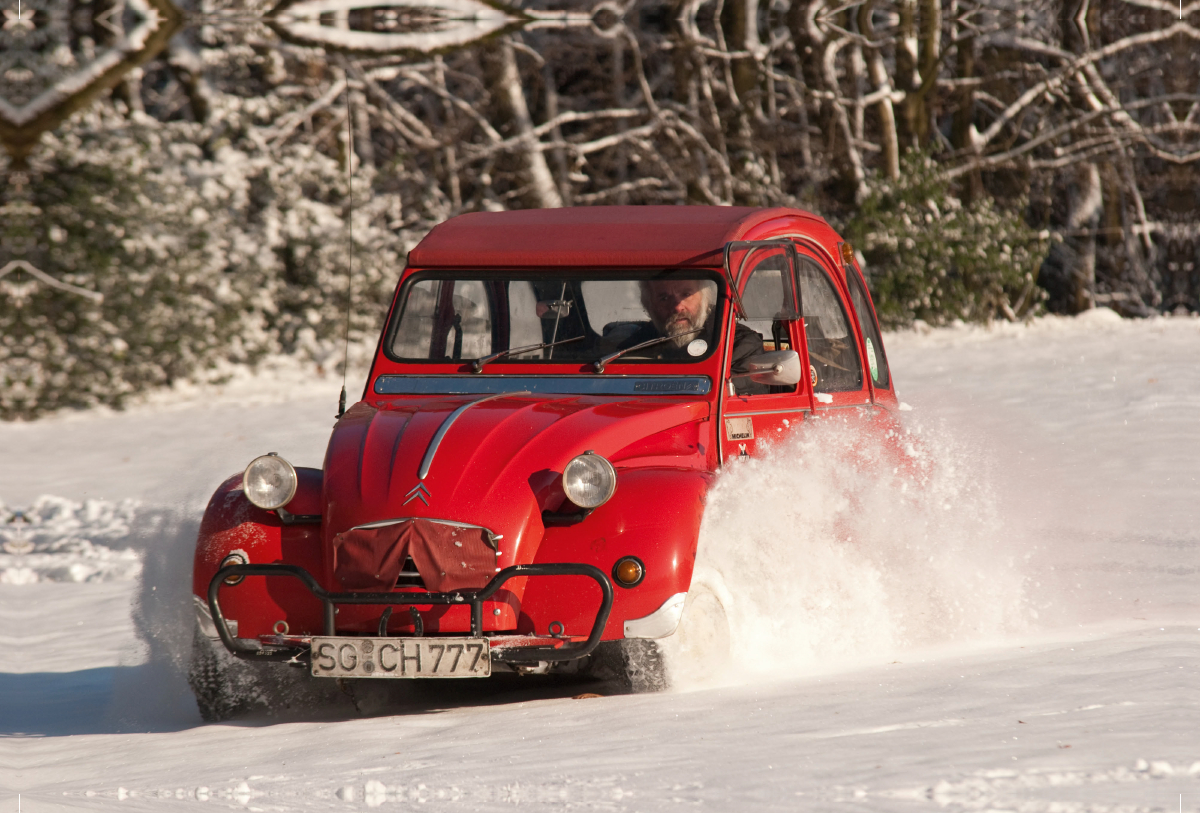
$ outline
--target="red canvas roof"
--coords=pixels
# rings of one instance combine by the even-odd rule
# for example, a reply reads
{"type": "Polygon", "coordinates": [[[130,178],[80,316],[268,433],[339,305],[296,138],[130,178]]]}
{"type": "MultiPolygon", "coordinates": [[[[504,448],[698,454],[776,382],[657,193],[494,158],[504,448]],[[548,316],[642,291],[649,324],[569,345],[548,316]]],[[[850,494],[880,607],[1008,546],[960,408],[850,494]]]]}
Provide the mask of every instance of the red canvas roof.
{"type": "Polygon", "coordinates": [[[772,219],[799,218],[824,225],[823,219],[796,209],[710,206],[605,206],[470,213],[455,217],[435,227],[409,254],[410,267],[518,268],[536,266],[632,267],[719,266],[725,242],[742,239],[751,229],[772,219]]]}

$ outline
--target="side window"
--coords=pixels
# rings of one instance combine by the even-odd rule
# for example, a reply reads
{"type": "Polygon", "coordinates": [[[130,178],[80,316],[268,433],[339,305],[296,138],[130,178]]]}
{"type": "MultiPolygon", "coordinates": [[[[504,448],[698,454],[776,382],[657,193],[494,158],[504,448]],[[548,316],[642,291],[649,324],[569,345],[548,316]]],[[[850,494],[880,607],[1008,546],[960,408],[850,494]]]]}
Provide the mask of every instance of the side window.
{"type": "Polygon", "coordinates": [[[491,306],[483,282],[476,280],[422,280],[414,284],[409,294],[393,344],[393,352],[403,358],[423,358],[432,360],[476,358],[491,352],[492,338],[491,306]]]}
{"type": "Polygon", "coordinates": [[[741,322],[762,336],[765,351],[792,349],[786,322],[796,316],[790,273],[787,268],[786,256],[771,258],[761,263],[754,269],[743,290],[741,296],[747,315],[741,322]]]}
{"type": "Polygon", "coordinates": [[[802,304],[809,355],[812,368],[814,393],[862,390],[863,382],[862,370],[850,324],[837,292],[822,268],[810,259],[801,256],[799,266],[802,304]]]}
{"type": "Polygon", "coordinates": [[[848,268],[847,277],[851,298],[865,341],[865,351],[868,365],[874,384],[878,387],[885,388],[889,386],[889,371],[878,325],[871,308],[865,287],[857,270],[848,268]]]}
{"type": "Polygon", "coordinates": [[[763,256],[752,269],[741,293],[741,299],[746,315],[739,321],[762,336],[765,351],[792,349],[788,327],[788,323],[799,317],[795,293],[795,286],[788,255],[775,249],[762,252],[763,256]]]}
{"type": "Polygon", "coordinates": [[[798,386],[760,384],[737,374],[746,372],[747,359],[764,351],[793,350],[789,324],[799,317],[795,289],[795,280],[789,255],[777,247],[759,251],[741,292],[741,300],[744,311],[736,325],[731,363],[736,394],[746,396],[794,393],[798,386]]]}
{"type": "Polygon", "coordinates": [[[392,342],[392,352],[401,358],[420,359],[432,358],[431,345],[438,294],[441,283],[436,280],[425,279],[412,284],[404,303],[402,317],[398,322],[392,342]]]}

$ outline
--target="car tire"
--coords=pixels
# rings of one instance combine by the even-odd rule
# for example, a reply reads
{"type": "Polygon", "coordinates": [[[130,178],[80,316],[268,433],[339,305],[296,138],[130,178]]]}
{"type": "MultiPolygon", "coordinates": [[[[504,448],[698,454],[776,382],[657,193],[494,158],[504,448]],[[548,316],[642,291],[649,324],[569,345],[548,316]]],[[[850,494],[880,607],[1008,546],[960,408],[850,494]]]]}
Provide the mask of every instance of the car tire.
{"type": "Polygon", "coordinates": [[[610,690],[621,694],[659,692],[668,687],[662,654],[655,641],[644,639],[625,639],[616,641],[601,642],[590,656],[586,671],[588,677],[608,684],[610,690]]]}
{"type": "Polygon", "coordinates": [[[732,652],[732,635],[729,616],[730,598],[719,575],[714,573],[697,572],[689,591],[679,625],[674,634],[660,642],[667,681],[673,687],[685,687],[709,684],[719,681],[729,669],[732,652]]]}
{"type": "Polygon", "coordinates": [[[245,692],[247,681],[240,679],[237,673],[250,665],[240,664],[216,642],[209,638],[198,629],[194,631],[192,653],[187,678],[195,698],[202,719],[208,722],[219,722],[231,719],[249,711],[252,705],[245,692]]]}
{"type": "Polygon", "coordinates": [[[194,630],[192,655],[187,677],[202,718],[208,722],[219,722],[253,714],[280,715],[317,708],[349,699],[357,705],[357,701],[341,682],[313,678],[304,664],[295,665],[276,662],[252,662],[236,658],[226,650],[219,640],[209,638],[198,628],[194,630]]]}

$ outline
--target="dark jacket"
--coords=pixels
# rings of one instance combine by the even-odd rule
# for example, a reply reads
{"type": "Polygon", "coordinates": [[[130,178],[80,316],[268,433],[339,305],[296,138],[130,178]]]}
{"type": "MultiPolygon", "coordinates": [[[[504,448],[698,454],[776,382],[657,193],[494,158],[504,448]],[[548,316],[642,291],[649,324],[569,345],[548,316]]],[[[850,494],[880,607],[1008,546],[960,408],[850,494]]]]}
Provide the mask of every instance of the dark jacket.
{"type": "MultiPolygon", "coordinates": [[[[731,370],[734,374],[747,371],[746,359],[763,351],[763,336],[741,322],[736,324],[732,351],[731,370]]],[[[658,331],[649,323],[645,323],[621,340],[619,347],[630,347],[660,337],[658,331]]],[[[747,378],[734,379],[735,392],[740,395],[749,395],[770,393],[770,386],[757,383],[747,378]]],[[[666,344],[649,351],[659,358],[666,360],[686,358],[684,350],[666,344]]]]}
{"type": "MultiPolygon", "coordinates": [[[[732,349],[731,372],[735,374],[748,371],[747,360],[752,356],[763,352],[763,336],[746,325],[740,322],[736,324],[732,349]]],[[[770,386],[754,382],[748,378],[734,378],[735,392],[740,395],[766,394],[770,392],[770,386]]]]}

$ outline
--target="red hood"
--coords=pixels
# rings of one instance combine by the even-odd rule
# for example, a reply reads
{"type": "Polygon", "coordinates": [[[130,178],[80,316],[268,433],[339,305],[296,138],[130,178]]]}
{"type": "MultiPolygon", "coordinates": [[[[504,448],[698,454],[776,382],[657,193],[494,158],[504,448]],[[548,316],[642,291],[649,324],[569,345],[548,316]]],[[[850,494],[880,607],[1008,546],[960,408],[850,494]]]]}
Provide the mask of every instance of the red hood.
{"type": "Polygon", "coordinates": [[[436,433],[456,409],[486,396],[405,397],[375,406],[360,402],[345,414],[333,431],[325,463],[324,491],[326,552],[335,534],[368,522],[405,517],[425,517],[477,524],[502,535],[500,565],[531,562],[544,529],[530,477],[540,472],[560,472],[571,458],[589,449],[608,457],[637,440],[679,425],[709,417],[708,403],[653,397],[515,395],[486,400],[463,411],[445,432],[423,481],[417,474],[436,433]]]}

